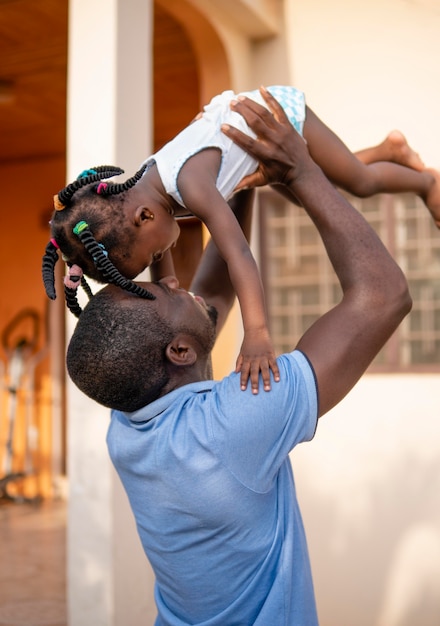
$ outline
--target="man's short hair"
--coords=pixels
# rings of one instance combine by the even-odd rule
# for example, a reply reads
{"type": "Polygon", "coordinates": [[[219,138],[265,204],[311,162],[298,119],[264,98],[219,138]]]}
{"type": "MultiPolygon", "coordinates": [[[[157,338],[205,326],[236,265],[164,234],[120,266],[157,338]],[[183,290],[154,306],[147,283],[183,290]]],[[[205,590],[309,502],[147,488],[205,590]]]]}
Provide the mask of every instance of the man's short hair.
{"type": "Polygon", "coordinates": [[[106,288],[100,291],[91,299],[81,315],[69,344],[66,359],[68,373],[77,387],[95,401],[107,407],[129,412],[136,410],[157,399],[169,379],[165,353],[166,347],[176,333],[165,320],[161,319],[152,303],[131,294],[126,294],[123,299],[114,299],[114,290],[106,288]]]}

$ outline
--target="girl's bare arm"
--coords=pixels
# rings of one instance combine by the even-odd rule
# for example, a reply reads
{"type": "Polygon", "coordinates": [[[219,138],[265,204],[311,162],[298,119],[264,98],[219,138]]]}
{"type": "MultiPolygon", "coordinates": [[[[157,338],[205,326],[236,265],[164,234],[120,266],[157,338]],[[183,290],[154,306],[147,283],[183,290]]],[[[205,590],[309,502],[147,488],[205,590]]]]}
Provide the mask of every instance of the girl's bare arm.
{"type": "MultiPolygon", "coordinates": [[[[234,302],[236,294],[229,275],[227,264],[221,256],[214,241],[211,237],[206,245],[190,286],[190,290],[196,294],[202,296],[207,303],[214,306],[218,312],[217,323],[217,334],[220,332],[229,314],[234,302]]],[[[253,204],[255,193],[253,188],[236,193],[228,202],[234,214],[247,241],[250,240],[251,233],[253,204]]]]}
{"type": "Polygon", "coordinates": [[[156,282],[167,276],[175,275],[174,263],[171,251],[167,250],[163,255],[161,259],[150,266],[150,277],[152,282],[156,282]]]}
{"type": "Polygon", "coordinates": [[[236,371],[241,373],[240,382],[242,389],[246,388],[250,376],[252,391],[258,394],[258,380],[261,371],[264,390],[270,390],[270,369],[276,381],[280,378],[268,330],[264,299],[264,294],[258,268],[247,241],[236,218],[227,203],[216,188],[216,181],[220,160],[219,150],[209,149],[195,155],[184,165],[178,178],[179,191],[185,204],[191,212],[205,223],[220,254],[227,265],[231,281],[240,303],[244,329],[244,338],[236,366],[236,371]]]}

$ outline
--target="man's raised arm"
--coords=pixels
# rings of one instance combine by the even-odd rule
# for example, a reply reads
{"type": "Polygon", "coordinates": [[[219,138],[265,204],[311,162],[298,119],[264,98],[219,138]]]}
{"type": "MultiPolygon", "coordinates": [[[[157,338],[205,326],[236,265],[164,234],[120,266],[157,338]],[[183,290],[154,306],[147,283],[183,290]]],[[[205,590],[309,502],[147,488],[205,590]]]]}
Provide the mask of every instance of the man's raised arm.
{"type": "Polygon", "coordinates": [[[305,332],[296,347],[308,357],[315,371],[319,394],[319,414],[323,415],[340,401],[354,385],[411,308],[411,302],[405,277],[369,224],[333,187],[310,157],[305,142],[290,124],[281,107],[266,90],[262,88],[262,93],[272,113],[251,100],[240,98],[232,107],[241,114],[257,135],[256,140],[231,127],[224,127],[223,132],[260,162],[259,171],[243,180],[240,186],[282,183],[297,197],[319,232],[343,290],[343,297],[340,303],[324,315],[305,332]]]}

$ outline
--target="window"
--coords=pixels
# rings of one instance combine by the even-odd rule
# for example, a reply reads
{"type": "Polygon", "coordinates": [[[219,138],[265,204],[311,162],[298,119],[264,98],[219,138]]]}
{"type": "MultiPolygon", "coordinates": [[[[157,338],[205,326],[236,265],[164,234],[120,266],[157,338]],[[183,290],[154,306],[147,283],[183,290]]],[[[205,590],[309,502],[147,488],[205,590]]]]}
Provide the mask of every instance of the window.
{"type": "MultiPolygon", "coordinates": [[[[404,272],[408,280],[413,301],[413,309],[375,360],[373,367],[378,370],[396,371],[411,370],[440,371],[440,234],[422,201],[412,194],[397,195],[378,195],[368,199],[349,198],[350,202],[360,211],[375,230],[404,272]]],[[[262,255],[261,270],[267,296],[267,302],[272,336],[277,353],[290,350],[310,324],[337,303],[342,295],[339,284],[318,234],[307,214],[301,209],[289,203],[276,193],[264,190],[259,193],[261,247],[262,255]]]]}

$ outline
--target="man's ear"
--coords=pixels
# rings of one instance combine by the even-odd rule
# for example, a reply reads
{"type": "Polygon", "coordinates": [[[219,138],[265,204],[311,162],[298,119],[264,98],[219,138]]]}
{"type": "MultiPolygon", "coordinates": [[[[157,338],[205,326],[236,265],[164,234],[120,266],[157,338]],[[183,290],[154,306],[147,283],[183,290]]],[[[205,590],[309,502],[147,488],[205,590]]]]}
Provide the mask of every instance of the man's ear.
{"type": "Polygon", "coordinates": [[[173,365],[180,366],[186,366],[193,365],[197,360],[197,354],[191,342],[185,335],[179,335],[171,342],[170,342],[166,348],[166,357],[173,365]]]}
{"type": "Polygon", "coordinates": [[[154,219],[154,214],[151,210],[144,206],[140,206],[135,209],[134,216],[134,223],[138,226],[147,221],[150,221],[154,219]]]}

